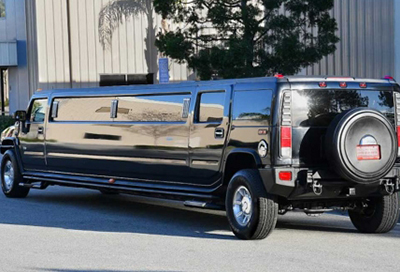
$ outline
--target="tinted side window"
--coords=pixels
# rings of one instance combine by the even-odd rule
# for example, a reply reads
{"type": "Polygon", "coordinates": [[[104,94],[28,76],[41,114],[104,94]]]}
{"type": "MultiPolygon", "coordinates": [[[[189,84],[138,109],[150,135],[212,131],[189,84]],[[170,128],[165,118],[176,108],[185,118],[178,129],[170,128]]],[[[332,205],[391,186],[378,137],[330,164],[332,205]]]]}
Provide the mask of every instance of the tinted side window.
{"type": "Polygon", "coordinates": [[[236,91],[234,95],[233,112],[233,120],[242,121],[248,121],[269,122],[271,112],[272,94],[272,90],[256,90],[254,91],[236,91]]]}
{"type": "Polygon", "coordinates": [[[118,113],[115,121],[147,122],[179,122],[186,121],[186,118],[182,118],[184,99],[190,99],[190,94],[178,94],[176,95],[163,95],[143,96],[117,97],[118,101],[118,113]]]}
{"type": "Polygon", "coordinates": [[[34,100],[31,107],[30,117],[30,121],[33,122],[44,122],[45,118],[46,111],[47,105],[47,99],[37,99],[39,100],[34,100]]]}
{"type": "Polygon", "coordinates": [[[113,121],[110,117],[111,103],[114,98],[106,97],[84,97],[82,98],[65,98],[55,99],[55,101],[59,102],[58,111],[58,116],[53,121],[113,121]]]}
{"type": "Polygon", "coordinates": [[[225,92],[214,92],[210,93],[201,93],[199,98],[199,102],[198,113],[197,121],[201,123],[214,122],[222,122],[224,110],[225,96],[225,92]]]}

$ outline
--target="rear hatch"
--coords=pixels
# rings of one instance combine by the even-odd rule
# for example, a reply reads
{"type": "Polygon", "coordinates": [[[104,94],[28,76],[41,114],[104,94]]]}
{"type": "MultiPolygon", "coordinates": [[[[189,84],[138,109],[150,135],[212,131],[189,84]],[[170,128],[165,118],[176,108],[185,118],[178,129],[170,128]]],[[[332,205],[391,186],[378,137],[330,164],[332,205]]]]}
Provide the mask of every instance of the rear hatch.
{"type": "Polygon", "coordinates": [[[394,131],[396,127],[396,109],[394,91],[394,85],[390,84],[377,83],[351,82],[350,84],[339,82],[329,82],[326,84],[319,82],[302,84],[292,84],[291,98],[292,132],[292,163],[295,165],[305,166],[309,167],[327,165],[325,150],[325,137],[328,127],[336,116],[345,111],[356,108],[369,108],[374,109],[382,113],[390,122],[393,126],[394,131]]]}

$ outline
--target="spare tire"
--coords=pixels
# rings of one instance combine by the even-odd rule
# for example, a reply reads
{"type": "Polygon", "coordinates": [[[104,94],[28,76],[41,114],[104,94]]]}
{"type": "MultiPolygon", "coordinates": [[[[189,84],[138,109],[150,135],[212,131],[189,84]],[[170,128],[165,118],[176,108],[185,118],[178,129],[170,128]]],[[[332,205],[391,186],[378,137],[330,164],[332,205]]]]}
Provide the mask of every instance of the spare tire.
{"type": "Polygon", "coordinates": [[[394,125],[382,114],[378,111],[367,108],[357,108],[342,113],[335,118],[330,125],[327,131],[325,143],[327,158],[331,167],[335,171],[343,178],[349,181],[362,184],[369,184],[377,181],[386,176],[393,167],[397,156],[398,145],[394,125]]]}

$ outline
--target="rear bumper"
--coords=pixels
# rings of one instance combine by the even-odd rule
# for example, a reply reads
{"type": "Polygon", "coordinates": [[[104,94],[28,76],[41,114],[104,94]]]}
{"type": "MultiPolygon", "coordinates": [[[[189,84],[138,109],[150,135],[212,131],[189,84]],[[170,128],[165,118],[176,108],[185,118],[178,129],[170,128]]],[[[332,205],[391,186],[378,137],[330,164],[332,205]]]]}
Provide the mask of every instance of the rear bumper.
{"type": "Polygon", "coordinates": [[[388,185],[395,192],[400,192],[400,166],[396,165],[385,178],[371,184],[359,184],[350,182],[340,177],[328,169],[317,169],[299,168],[291,167],[287,168],[277,167],[259,169],[260,176],[268,193],[283,197],[289,200],[326,199],[344,199],[359,198],[371,196],[381,196],[389,194],[386,189],[388,185]],[[292,179],[288,181],[283,181],[279,179],[279,171],[292,172],[292,179]]]}

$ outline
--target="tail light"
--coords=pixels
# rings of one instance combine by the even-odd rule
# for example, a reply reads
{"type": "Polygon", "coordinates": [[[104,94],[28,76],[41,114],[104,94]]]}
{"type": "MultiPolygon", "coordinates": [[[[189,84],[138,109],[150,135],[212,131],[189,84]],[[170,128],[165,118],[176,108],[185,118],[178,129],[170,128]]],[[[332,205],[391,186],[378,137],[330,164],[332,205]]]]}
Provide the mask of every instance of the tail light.
{"type": "Polygon", "coordinates": [[[291,124],[292,126],[291,113],[291,93],[289,92],[284,92],[283,97],[282,112],[281,116],[282,120],[281,119],[280,138],[280,154],[282,158],[284,158],[288,159],[292,158],[292,129],[291,124]]]}
{"type": "Polygon", "coordinates": [[[400,157],[400,94],[398,93],[395,94],[396,106],[396,114],[397,118],[396,119],[397,131],[398,149],[398,157],[400,157]]]}

